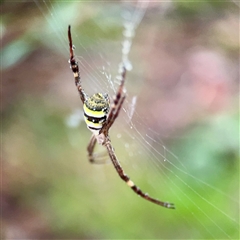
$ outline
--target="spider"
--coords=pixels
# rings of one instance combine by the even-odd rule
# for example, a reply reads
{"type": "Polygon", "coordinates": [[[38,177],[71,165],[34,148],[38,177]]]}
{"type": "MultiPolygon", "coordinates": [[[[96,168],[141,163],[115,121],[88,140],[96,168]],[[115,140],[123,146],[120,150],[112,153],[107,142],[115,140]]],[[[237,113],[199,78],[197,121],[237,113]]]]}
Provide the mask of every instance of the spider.
{"type": "Polygon", "coordinates": [[[90,141],[87,148],[88,154],[88,158],[91,163],[96,163],[93,153],[96,142],[106,147],[109,156],[118,174],[122,180],[126,182],[129,187],[137,194],[143,198],[151,202],[170,209],[174,209],[175,207],[173,203],[171,203],[160,201],[151,197],[146,193],[142,192],[142,190],[134,184],[134,183],[124,172],[118,160],[111,142],[109,135],[109,130],[117,118],[122,107],[122,105],[126,97],[125,92],[124,84],[126,75],[126,69],[124,65],[123,65],[120,84],[117,92],[113,99],[113,102],[110,106],[110,101],[107,94],[97,93],[89,97],[82,88],[81,81],[80,73],[78,63],[75,59],[74,52],[74,48],[72,42],[71,30],[71,26],[69,24],[68,29],[68,36],[70,52],[70,57],[69,61],[71,70],[72,70],[75,81],[75,84],[80,95],[80,98],[83,104],[84,118],[88,128],[92,133],[90,141]]]}

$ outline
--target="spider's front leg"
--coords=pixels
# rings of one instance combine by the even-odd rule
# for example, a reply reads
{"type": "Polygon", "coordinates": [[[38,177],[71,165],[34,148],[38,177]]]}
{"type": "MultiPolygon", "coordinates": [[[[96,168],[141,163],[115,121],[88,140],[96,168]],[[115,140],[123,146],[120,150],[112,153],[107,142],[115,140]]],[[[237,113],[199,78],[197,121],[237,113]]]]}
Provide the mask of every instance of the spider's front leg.
{"type": "MultiPolygon", "coordinates": [[[[96,153],[94,155],[94,150],[97,142],[99,143],[98,141],[102,141],[102,143],[100,143],[102,145],[105,140],[105,138],[102,133],[101,136],[102,136],[102,140],[98,140],[94,133],[92,135],[90,141],[87,147],[88,157],[88,159],[90,163],[99,164],[104,164],[108,162],[107,156],[106,152],[96,153]]],[[[99,134],[98,136],[100,136],[99,134]]]]}
{"type": "Polygon", "coordinates": [[[109,156],[117,172],[122,180],[126,182],[129,187],[137,194],[143,198],[151,202],[166,208],[173,209],[175,209],[174,203],[164,202],[151,197],[146,193],[143,192],[140,188],[136,186],[132,180],[125,174],[117,158],[111,143],[110,139],[107,136],[106,141],[104,144],[108,150],[109,156]]]}
{"type": "Polygon", "coordinates": [[[89,162],[94,163],[95,161],[95,159],[93,155],[94,150],[97,140],[94,134],[92,134],[90,141],[87,148],[88,154],[88,156],[89,162]]]}

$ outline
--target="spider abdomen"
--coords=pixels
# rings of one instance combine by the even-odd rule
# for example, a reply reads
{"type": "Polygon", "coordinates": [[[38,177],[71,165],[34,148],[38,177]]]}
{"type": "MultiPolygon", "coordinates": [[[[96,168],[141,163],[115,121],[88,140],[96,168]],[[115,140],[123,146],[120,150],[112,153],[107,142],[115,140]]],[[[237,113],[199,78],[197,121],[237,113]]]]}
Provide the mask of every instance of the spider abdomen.
{"type": "Polygon", "coordinates": [[[108,113],[110,108],[110,104],[109,99],[107,94],[106,94],[97,93],[86,99],[83,106],[84,114],[84,118],[88,128],[97,136],[107,118],[108,113]]]}

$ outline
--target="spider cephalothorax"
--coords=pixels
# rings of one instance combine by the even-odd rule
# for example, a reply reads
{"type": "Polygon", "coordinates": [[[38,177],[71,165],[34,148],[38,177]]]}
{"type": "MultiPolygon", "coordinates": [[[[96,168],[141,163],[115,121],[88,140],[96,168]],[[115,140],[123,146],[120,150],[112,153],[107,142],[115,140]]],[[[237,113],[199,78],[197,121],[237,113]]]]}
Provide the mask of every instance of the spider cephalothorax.
{"type": "Polygon", "coordinates": [[[122,180],[126,182],[129,187],[131,187],[134,192],[143,198],[149,201],[159,205],[171,209],[175,209],[174,204],[166,202],[160,201],[151,197],[147,194],[141,191],[141,189],[136,186],[124,172],[117,158],[111,143],[109,136],[109,130],[116,119],[121,109],[126,96],[125,95],[124,85],[126,73],[126,69],[124,65],[123,65],[120,84],[111,106],[110,108],[110,102],[107,94],[97,93],[90,97],[85,93],[81,85],[79,68],[74,56],[71,33],[71,29],[69,25],[68,30],[68,35],[70,51],[70,58],[69,62],[75,79],[75,84],[80,95],[80,99],[83,101],[84,116],[87,126],[93,133],[87,148],[89,161],[92,163],[95,163],[95,156],[93,153],[96,142],[106,147],[109,156],[115,168],[122,180]]]}

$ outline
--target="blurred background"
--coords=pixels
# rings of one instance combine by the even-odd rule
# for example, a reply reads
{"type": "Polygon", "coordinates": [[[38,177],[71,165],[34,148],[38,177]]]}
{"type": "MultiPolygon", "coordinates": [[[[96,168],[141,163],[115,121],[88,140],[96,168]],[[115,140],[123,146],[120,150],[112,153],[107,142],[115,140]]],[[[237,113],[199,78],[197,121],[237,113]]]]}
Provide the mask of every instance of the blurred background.
{"type": "MultiPolygon", "coordinates": [[[[1,3],[1,116],[2,123],[1,186],[2,190],[1,205],[2,239],[173,239],[239,239],[239,49],[239,6],[233,1],[218,1],[183,2],[173,1],[144,4],[123,1],[109,2],[75,1],[64,2],[54,1],[6,1],[1,3]],[[122,57],[122,42],[128,38],[124,34],[124,19],[134,25],[130,38],[129,69],[126,80],[127,98],[119,117],[109,133],[117,155],[125,171],[142,190],[161,200],[175,203],[176,210],[165,209],[141,199],[120,180],[111,163],[92,165],[88,162],[86,148],[91,135],[83,120],[81,103],[68,62],[69,56],[67,28],[71,23],[76,56],[79,62],[83,87],[87,93],[106,92],[112,97],[118,85],[115,80],[122,57]]],[[[104,152],[104,148],[98,146],[97,151],[104,152]]]]}

